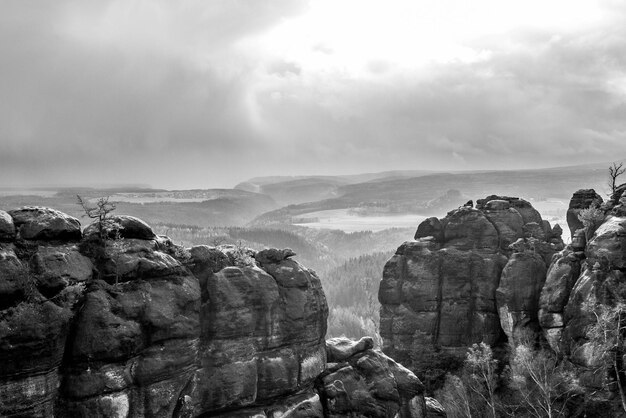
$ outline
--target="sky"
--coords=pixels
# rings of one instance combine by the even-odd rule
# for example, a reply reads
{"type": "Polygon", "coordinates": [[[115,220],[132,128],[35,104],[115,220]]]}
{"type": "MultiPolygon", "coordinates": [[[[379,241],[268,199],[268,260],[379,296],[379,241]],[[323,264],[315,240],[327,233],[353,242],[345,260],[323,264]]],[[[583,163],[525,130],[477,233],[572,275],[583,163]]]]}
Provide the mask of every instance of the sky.
{"type": "Polygon", "coordinates": [[[556,0],[180,0],[3,0],[0,4],[0,186],[146,184],[169,189],[229,187],[254,176],[281,175],[345,174],[394,170],[462,170],[532,168],[592,163],[626,158],[626,2],[619,0],[586,1],[556,0]]]}

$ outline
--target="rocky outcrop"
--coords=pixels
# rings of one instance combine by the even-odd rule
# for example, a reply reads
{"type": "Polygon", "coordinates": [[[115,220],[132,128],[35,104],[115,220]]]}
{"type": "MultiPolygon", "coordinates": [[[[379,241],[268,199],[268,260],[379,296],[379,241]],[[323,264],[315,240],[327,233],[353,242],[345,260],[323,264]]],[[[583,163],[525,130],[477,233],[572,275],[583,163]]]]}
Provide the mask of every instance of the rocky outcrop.
{"type": "Polygon", "coordinates": [[[0,241],[13,241],[16,235],[15,227],[12,218],[7,212],[0,210],[0,241]]]}
{"type": "Polygon", "coordinates": [[[538,316],[538,309],[540,294],[546,278],[546,266],[542,257],[534,251],[525,251],[512,254],[501,274],[500,283],[496,292],[496,298],[500,323],[504,332],[511,341],[521,341],[529,335],[534,335],[540,331],[538,316]]]}
{"type": "Polygon", "coordinates": [[[256,252],[225,248],[197,247],[190,251],[175,246],[166,238],[156,237],[149,226],[134,217],[118,216],[110,219],[118,224],[121,238],[102,243],[92,237],[98,225],[87,227],[85,241],[70,243],[81,239],[80,225],[76,219],[48,208],[25,208],[9,212],[10,222],[3,217],[3,239],[13,241],[0,245],[0,292],[2,299],[0,318],[0,395],[0,416],[193,416],[270,403],[284,397],[284,406],[294,406],[287,399],[304,396],[313,390],[314,381],[326,366],[325,337],[327,306],[317,275],[290,259],[294,252],[275,250],[256,252]],[[16,225],[17,235],[10,233],[11,220],[16,225]]]}
{"type": "Polygon", "coordinates": [[[28,240],[64,241],[78,241],[81,237],[81,226],[78,220],[54,209],[39,207],[25,207],[20,209],[14,210],[8,212],[12,219],[18,234],[21,239],[28,240]]]}
{"type": "Polygon", "coordinates": [[[583,228],[582,222],[577,218],[581,210],[586,209],[594,205],[600,205],[603,201],[602,197],[596,193],[594,189],[580,189],[574,193],[570,201],[567,213],[567,221],[572,237],[574,237],[576,230],[583,228]]]}
{"type": "MultiPolygon", "coordinates": [[[[117,233],[121,238],[149,240],[157,238],[151,227],[141,220],[135,217],[123,215],[116,215],[114,216],[109,216],[106,221],[106,228],[109,234],[110,238],[114,238],[117,233]]],[[[87,237],[99,233],[100,227],[100,222],[95,222],[86,227],[82,234],[87,237]]]]}
{"type": "Polygon", "coordinates": [[[450,212],[443,219],[429,218],[418,227],[414,241],[404,242],[386,264],[379,290],[379,299],[381,303],[381,332],[384,342],[384,352],[420,374],[427,368],[431,374],[444,374],[446,368],[453,368],[464,355],[468,346],[482,341],[490,345],[498,343],[505,336],[510,339],[528,332],[539,332],[538,304],[550,259],[555,252],[564,249],[559,228],[552,228],[527,201],[513,197],[493,195],[477,201],[476,208],[464,206],[450,212]]]}
{"type": "Polygon", "coordinates": [[[329,418],[336,418],[350,416],[358,416],[382,418],[410,418],[425,417],[426,407],[423,396],[423,385],[413,373],[379,351],[373,349],[373,340],[367,337],[356,343],[344,338],[336,338],[327,341],[328,369],[320,376],[319,384],[325,410],[329,418]]]}
{"type": "MultiPolygon", "coordinates": [[[[606,363],[606,351],[618,353],[624,348],[618,343],[601,348],[606,336],[610,337],[618,325],[615,314],[626,301],[626,291],[624,286],[626,267],[625,251],[626,247],[626,217],[619,215],[624,211],[626,202],[615,196],[610,201],[596,206],[597,212],[594,218],[600,225],[590,223],[584,227],[577,218],[568,216],[570,230],[577,230],[572,244],[555,256],[541,294],[539,316],[543,332],[552,349],[574,366],[579,383],[593,395],[595,411],[589,411],[588,416],[619,416],[610,412],[619,396],[619,386],[616,381],[615,365],[623,369],[622,356],[614,357],[619,360],[614,364],[606,363]],[[590,331],[600,319],[604,330],[599,338],[592,338],[590,331]]],[[[579,210],[600,200],[593,190],[582,190],[575,193],[569,207],[579,210]]]]}
{"type": "Polygon", "coordinates": [[[561,353],[561,340],[564,323],[564,312],[572,290],[580,274],[581,264],[584,254],[574,251],[570,247],[565,249],[556,256],[549,268],[544,286],[540,295],[538,316],[541,327],[550,346],[556,353],[561,353]]]}
{"type": "Polygon", "coordinates": [[[15,224],[18,233],[11,235],[8,226],[0,244],[0,415],[10,417],[32,416],[53,417],[194,417],[198,416],[298,418],[338,416],[366,412],[372,416],[424,417],[422,385],[412,373],[372,347],[372,340],[325,342],[328,309],[318,276],[293,259],[293,250],[268,249],[259,251],[233,246],[210,247],[202,245],[187,249],[175,245],[166,237],[157,237],[149,226],[136,218],[120,216],[111,219],[119,225],[119,233],[102,242],[97,224],[88,227],[81,239],[80,225],[63,213],[45,208],[29,208],[12,211],[3,226],[15,224]]]}

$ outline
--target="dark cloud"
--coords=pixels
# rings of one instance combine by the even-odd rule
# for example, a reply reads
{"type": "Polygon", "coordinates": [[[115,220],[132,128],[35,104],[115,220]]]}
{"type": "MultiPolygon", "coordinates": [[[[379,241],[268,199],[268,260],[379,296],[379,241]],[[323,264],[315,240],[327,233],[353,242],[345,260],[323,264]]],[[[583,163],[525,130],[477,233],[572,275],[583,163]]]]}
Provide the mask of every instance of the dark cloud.
{"type": "MultiPolygon", "coordinates": [[[[19,0],[3,3],[0,31],[0,185],[68,183],[149,183],[159,187],[210,187],[233,184],[251,176],[275,174],[367,172],[406,168],[445,169],[507,168],[574,164],[626,156],[626,63],[626,27],[622,26],[625,8],[616,2],[607,3],[614,16],[595,26],[565,33],[521,30],[506,36],[476,39],[467,46],[487,52],[481,59],[433,64],[416,73],[387,60],[373,58],[366,63],[363,76],[328,72],[313,73],[291,56],[265,57],[243,49],[242,44],[292,16],[305,12],[308,4],[292,0],[270,1],[127,2],[73,1],[44,3],[19,0]]],[[[326,58],[335,54],[330,44],[313,47],[326,58]]]]}

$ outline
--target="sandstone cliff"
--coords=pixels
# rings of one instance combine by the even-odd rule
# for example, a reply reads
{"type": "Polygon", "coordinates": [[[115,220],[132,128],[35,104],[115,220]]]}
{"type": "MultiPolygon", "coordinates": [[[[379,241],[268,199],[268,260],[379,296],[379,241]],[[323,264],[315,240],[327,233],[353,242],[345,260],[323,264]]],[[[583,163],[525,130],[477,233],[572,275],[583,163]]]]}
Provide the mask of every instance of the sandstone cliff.
{"type": "Polygon", "coordinates": [[[243,248],[199,246],[187,249],[175,245],[166,237],[156,236],[148,225],[135,218],[124,216],[110,218],[117,224],[122,238],[100,240],[97,225],[88,226],[83,233],[79,221],[53,209],[28,207],[0,213],[0,415],[12,417],[184,417],[207,416],[304,417],[342,416],[351,413],[376,417],[422,417],[426,413],[421,384],[412,373],[373,348],[370,340],[353,343],[341,340],[324,342],[328,309],[318,276],[292,259],[293,251],[270,249],[257,252],[243,248]]]}
{"type": "Polygon", "coordinates": [[[539,296],[546,278],[546,272],[553,254],[563,249],[559,228],[552,228],[528,202],[518,198],[494,195],[477,201],[475,208],[470,204],[449,212],[443,219],[429,218],[419,225],[414,240],[401,245],[385,267],[379,291],[381,306],[381,335],[384,341],[384,352],[420,374],[428,369],[434,379],[459,362],[464,356],[468,346],[482,341],[490,345],[496,345],[505,339],[516,339],[529,332],[536,334],[540,329],[537,313],[539,296]]]}
{"type": "MultiPolygon", "coordinates": [[[[548,273],[546,283],[541,294],[539,316],[544,333],[552,349],[574,364],[581,384],[601,399],[608,400],[614,398],[619,392],[615,367],[603,365],[603,354],[597,340],[590,338],[589,330],[608,310],[617,309],[618,317],[624,313],[626,270],[626,198],[623,194],[626,186],[622,184],[608,201],[601,204],[602,200],[593,190],[580,190],[575,193],[570,204],[570,210],[577,214],[588,207],[593,209],[585,215],[586,225],[578,219],[568,218],[569,227],[574,231],[577,238],[571,245],[556,255],[548,273]]],[[[622,338],[612,348],[619,356],[623,351],[622,338]]],[[[623,380],[623,359],[615,363],[621,370],[619,379],[623,380]]],[[[611,334],[611,328],[616,326],[608,322],[607,332],[611,334]]]]}

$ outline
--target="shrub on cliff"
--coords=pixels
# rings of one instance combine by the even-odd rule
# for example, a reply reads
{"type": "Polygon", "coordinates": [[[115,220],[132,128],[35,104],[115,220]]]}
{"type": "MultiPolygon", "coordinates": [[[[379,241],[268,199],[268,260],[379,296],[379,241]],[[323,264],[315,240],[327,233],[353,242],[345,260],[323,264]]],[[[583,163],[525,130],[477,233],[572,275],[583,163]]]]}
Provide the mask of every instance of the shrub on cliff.
{"type": "MultiPolygon", "coordinates": [[[[539,418],[547,417],[551,418],[572,416],[568,408],[570,399],[580,391],[577,379],[573,372],[567,369],[566,364],[558,359],[555,353],[548,349],[536,348],[530,343],[522,343],[514,348],[510,366],[510,385],[515,391],[517,407],[524,411],[527,416],[539,418]]],[[[519,409],[515,409],[514,416],[520,413],[519,409]]]]}
{"type": "Polygon", "coordinates": [[[626,378],[624,371],[623,357],[625,353],[624,346],[624,335],[626,331],[626,304],[622,303],[618,303],[614,306],[610,306],[602,305],[596,308],[590,309],[595,316],[596,322],[587,329],[587,336],[592,344],[594,352],[593,357],[599,360],[600,366],[598,371],[608,375],[609,378],[607,383],[608,389],[619,394],[622,408],[626,413],[626,396],[623,382],[626,378]]]}
{"type": "Polygon", "coordinates": [[[594,204],[587,209],[583,209],[578,213],[578,218],[582,223],[585,229],[585,234],[588,241],[593,235],[598,228],[603,222],[605,218],[605,212],[598,204],[594,204]]]}

